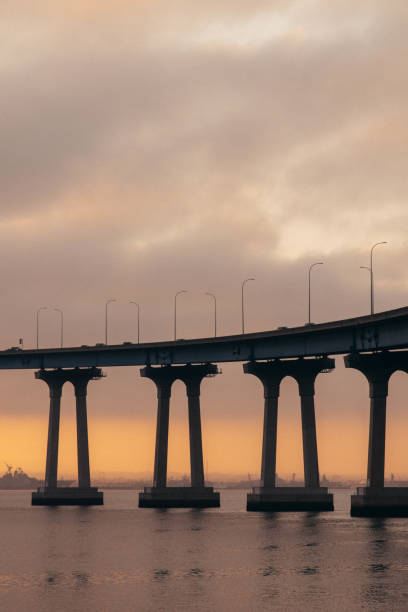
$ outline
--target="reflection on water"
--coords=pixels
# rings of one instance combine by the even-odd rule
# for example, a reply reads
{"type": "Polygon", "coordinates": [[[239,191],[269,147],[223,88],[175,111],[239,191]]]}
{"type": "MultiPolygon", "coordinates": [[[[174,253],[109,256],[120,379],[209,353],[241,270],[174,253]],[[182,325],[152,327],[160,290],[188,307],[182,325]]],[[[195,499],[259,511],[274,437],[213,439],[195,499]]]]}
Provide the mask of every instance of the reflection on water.
{"type": "Polygon", "coordinates": [[[30,508],[28,495],[17,492],[0,492],[0,593],[3,610],[79,612],[95,609],[102,612],[125,611],[186,611],[311,610],[408,610],[408,519],[351,519],[348,513],[349,491],[339,491],[335,497],[336,509],[335,513],[245,513],[245,491],[227,491],[222,493],[222,508],[201,511],[177,510],[161,511],[137,508],[137,495],[130,491],[108,491],[105,497],[105,508],[30,508]]]}
{"type": "Polygon", "coordinates": [[[160,581],[164,580],[166,578],[170,575],[170,573],[168,569],[158,569],[160,570],[155,570],[153,573],[153,580],[160,581]]]}
{"type": "Polygon", "coordinates": [[[384,607],[390,599],[390,586],[387,579],[387,574],[390,564],[388,558],[389,544],[387,534],[387,519],[382,518],[374,519],[368,519],[366,524],[368,537],[366,551],[367,564],[366,568],[367,578],[362,590],[362,599],[368,606],[373,605],[381,605],[384,607]]]}

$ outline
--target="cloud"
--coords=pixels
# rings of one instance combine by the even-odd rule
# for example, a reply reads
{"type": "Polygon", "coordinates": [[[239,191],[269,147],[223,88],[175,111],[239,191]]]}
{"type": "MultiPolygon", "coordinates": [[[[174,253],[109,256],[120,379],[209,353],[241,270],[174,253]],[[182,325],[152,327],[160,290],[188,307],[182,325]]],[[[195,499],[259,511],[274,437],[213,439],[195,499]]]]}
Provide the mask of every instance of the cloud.
{"type": "MultiPolygon", "coordinates": [[[[398,35],[397,24],[389,16],[383,27],[378,21],[366,35],[349,39],[346,31],[341,38],[293,40],[284,38],[235,54],[228,48],[175,45],[154,50],[148,43],[148,35],[136,40],[120,20],[94,27],[90,38],[88,25],[74,28],[58,29],[59,45],[53,35],[34,48],[33,59],[4,74],[4,84],[9,96],[3,100],[1,175],[4,199],[3,216],[20,214],[20,210],[65,209],[68,194],[89,196],[89,189],[106,192],[90,209],[111,207],[114,199],[124,200],[124,208],[131,208],[130,201],[143,214],[142,197],[150,210],[173,215],[176,207],[193,211],[204,204],[218,208],[220,198],[234,198],[244,188],[254,203],[261,202],[274,214],[289,210],[293,218],[306,198],[318,200],[319,212],[315,220],[318,226],[322,209],[353,209],[350,194],[364,207],[368,188],[384,201],[391,183],[399,185],[397,206],[405,190],[399,151],[391,134],[400,135],[406,112],[402,65],[395,61],[406,44],[398,35]],[[387,129],[390,134],[386,148],[382,147],[387,129]],[[114,45],[106,46],[108,31],[114,45]],[[397,101],[394,88],[401,88],[397,101]],[[360,160],[357,173],[354,157],[360,160]],[[374,183],[382,180],[381,190],[374,183]]],[[[165,30],[165,24],[158,23],[152,37],[165,30]]],[[[186,33],[181,23],[179,32],[182,40],[186,33]]]]}

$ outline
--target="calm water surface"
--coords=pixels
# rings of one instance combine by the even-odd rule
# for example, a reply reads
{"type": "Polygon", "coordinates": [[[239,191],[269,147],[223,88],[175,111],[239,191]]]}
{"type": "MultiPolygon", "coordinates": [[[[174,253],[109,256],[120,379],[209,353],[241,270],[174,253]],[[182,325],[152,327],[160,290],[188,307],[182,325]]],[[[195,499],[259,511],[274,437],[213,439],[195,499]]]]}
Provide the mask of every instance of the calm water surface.
{"type": "Polygon", "coordinates": [[[137,493],[133,491],[107,491],[105,495],[105,506],[97,508],[30,508],[28,492],[0,492],[0,609],[4,611],[137,611],[174,611],[355,610],[408,610],[408,519],[353,519],[348,516],[350,491],[335,491],[335,513],[279,514],[245,513],[245,491],[225,491],[221,493],[222,508],[209,510],[154,510],[137,508],[137,493]]]}

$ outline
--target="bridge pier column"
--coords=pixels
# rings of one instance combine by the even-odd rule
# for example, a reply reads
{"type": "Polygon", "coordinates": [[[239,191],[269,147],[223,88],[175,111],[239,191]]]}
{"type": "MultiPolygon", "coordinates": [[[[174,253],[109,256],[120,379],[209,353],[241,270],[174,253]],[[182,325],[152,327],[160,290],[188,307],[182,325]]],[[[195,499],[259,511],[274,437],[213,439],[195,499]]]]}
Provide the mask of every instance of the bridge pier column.
{"type": "Polygon", "coordinates": [[[87,395],[87,385],[90,379],[78,377],[74,384],[76,400],[76,414],[77,436],[77,451],[78,473],[78,486],[83,489],[90,488],[91,484],[90,477],[89,452],[87,416],[87,405],[86,401],[87,395]]]}
{"type": "Polygon", "coordinates": [[[193,377],[186,380],[186,385],[188,401],[189,438],[190,448],[191,487],[204,487],[204,473],[203,460],[202,437],[201,423],[200,400],[200,392],[201,380],[193,377]]]}
{"type": "Polygon", "coordinates": [[[83,370],[79,369],[69,370],[40,371],[35,374],[36,378],[46,381],[50,389],[50,411],[48,437],[45,485],[32,494],[32,505],[103,505],[103,493],[91,486],[90,478],[87,417],[86,398],[88,381],[94,379],[99,379],[102,375],[101,370],[96,368],[88,368],[83,370]],[[70,382],[74,385],[76,398],[78,477],[78,487],[58,487],[57,477],[58,447],[60,410],[60,401],[64,382],[70,382]]]}
{"type": "Polygon", "coordinates": [[[171,382],[166,380],[162,381],[156,381],[158,402],[157,417],[155,455],[154,467],[153,486],[160,489],[166,487],[167,483],[167,470],[168,448],[169,414],[169,410],[171,391],[171,382]]]}
{"type": "Polygon", "coordinates": [[[158,396],[158,407],[153,487],[145,487],[144,492],[139,494],[139,507],[219,507],[219,493],[213,491],[213,487],[206,487],[204,481],[200,404],[200,390],[201,382],[204,377],[218,373],[217,367],[212,364],[199,365],[174,366],[156,367],[147,366],[141,370],[141,376],[151,379],[156,384],[158,396]],[[178,379],[185,383],[187,389],[190,447],[191,487],[167,487],[167,462],[169,411],[169,406],[172,383],[178,379]]]}
{"type": "Polygon", "coordinates": [[[384,488],[385,449],[386,429],[386,408],[388,392],[388,379],[386,377],[381,380],[373,380],[369,382],[370,392],[370,411],[369,434],[369,444],[367,470],[367,486],[375,488],[384,488]]]}
{"type": "Polygon", "coordinates": [[[269,362],[252,362],[244,364],[244,372],[257,376],[263,384],[265,401],[261,477],[260,487],[255,487],[247,497],[247,511],[304,511],[333,510],[333,497],[325,487],[320,487],[319,480],[314,403],[314,381],[319,372],[334,369],[334,360],[327,358],[318,359],[276,360],[269,362]],[[301,405],[305,482],[305,487],[276,487],[276,452],[278,403],[280,383],[288,375],[298,380],[301,405]]]}
{"type": "Polygon", "coordinates": [[[385,352],[366,354],[351,354],[344,357],[346,367],[357,369],[365,375],[369,384],[370,407],[369,430],[369,440],[367,470],[367,487],[357,487],[357,493],[351,497],[351,516],[408,516],[408,487],[384,487],[385,446],[386,434],[386,408],[389,378],[397,370],[408,371],[408,351],[400,351],[393,353],[385,352]]]}
{"type": "Polygon", "coordinates": [[[265,381],[264,386],[264,413],[263,436],[262,450],[261,471],[261,486],[267,488],[276,487],[276,458],[277,436],[278,403],[279,397],[279,384],[274,381],[265,381]]]}
{"type": "Polygon", "coordinates": [[[314,379],[299,377],[298,381],[301,404],[302,436],[303,444],[304,472],[304,483],[306,488],[320,488],[318,460],[316,429],[314,399],[314,379]]]}
{"type": "Polygon", "coordinates": [[[49,388],[50,398],[49,420],[48,431],[47,450],[45,476],[45,487],[53,488],[57,487],[58,456],[59,442],[60,408],[63,382],[55,378],[46,379],[49,388]]]}

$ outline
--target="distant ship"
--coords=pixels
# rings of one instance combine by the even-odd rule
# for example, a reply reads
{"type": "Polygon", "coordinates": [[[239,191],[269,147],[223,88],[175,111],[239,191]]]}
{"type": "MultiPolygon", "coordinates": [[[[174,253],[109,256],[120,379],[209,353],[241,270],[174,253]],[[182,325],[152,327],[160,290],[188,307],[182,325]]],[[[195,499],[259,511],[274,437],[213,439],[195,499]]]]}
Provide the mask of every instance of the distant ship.
{"type": "MultiPolygon", "coordinates": [[[[44,481],[28,475],[19,467],[13,471],[13,466],[6,464],[7,470],[0,478],[0,490],[33,490],[44,485],[44,481]]],[[[58,486],[70,486],[74,481],[72,480],[58,480],[58,486]]]]}

